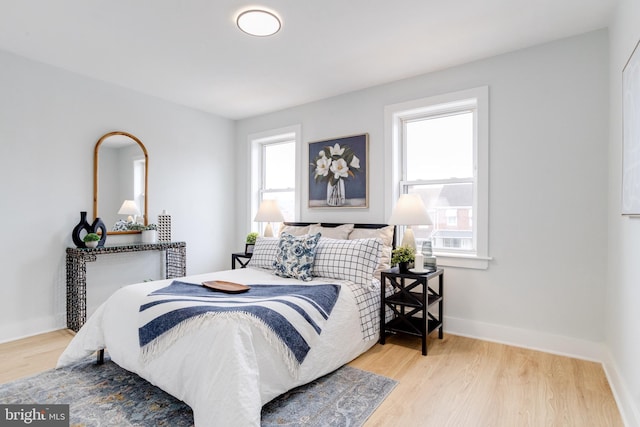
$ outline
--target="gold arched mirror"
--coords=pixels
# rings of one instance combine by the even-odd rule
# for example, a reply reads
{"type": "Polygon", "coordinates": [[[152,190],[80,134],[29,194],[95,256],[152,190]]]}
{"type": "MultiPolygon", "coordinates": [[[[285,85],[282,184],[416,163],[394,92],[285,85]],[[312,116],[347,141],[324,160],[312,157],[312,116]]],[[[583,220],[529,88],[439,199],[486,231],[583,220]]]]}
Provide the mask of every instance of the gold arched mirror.
{"type": "Polygon", "coordinates": [[[140,231],[131,230],[131,221],[147,226],[148,214],[147,189],[148,177],[148,153],[142,142],[135,136],[123,131],[115,131],[103,135],[95,145],[94,156],[94,194],[93,205],[95,218],[100,217],[108,230],[107,234],[124,234],[139,233],[140,231]]]}

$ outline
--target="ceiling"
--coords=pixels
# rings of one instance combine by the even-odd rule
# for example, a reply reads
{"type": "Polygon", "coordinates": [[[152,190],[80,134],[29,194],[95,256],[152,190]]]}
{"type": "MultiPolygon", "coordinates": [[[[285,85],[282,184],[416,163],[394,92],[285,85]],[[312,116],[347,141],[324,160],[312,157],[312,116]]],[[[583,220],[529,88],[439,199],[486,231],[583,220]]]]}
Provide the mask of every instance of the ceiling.
{"type": "Polygon", "coordinates": [[[0,4],[0,49],[100,80],[228,118],[241,119],[428,72],[534,45],[606,27],[616,0],[266,0],[260,3],[238,0],[2,0],[0,4]],[[283,21],[282,31],[269,38],[252,37],[240,31],[235,24],[235,16],[249,7],[258,5],[276,12],[283,21]]]}

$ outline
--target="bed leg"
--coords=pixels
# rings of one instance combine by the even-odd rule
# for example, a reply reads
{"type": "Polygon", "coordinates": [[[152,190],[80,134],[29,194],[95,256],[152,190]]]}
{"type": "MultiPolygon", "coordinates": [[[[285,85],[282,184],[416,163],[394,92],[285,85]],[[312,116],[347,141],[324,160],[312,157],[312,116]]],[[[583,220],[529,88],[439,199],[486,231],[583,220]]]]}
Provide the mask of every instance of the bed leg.
{"type": "Polygon", "coordinates": [[[96,363],[99,365],[105,364],[104,363],[104,349],[101,349],[97,351],[97,359],[96,363]]]}

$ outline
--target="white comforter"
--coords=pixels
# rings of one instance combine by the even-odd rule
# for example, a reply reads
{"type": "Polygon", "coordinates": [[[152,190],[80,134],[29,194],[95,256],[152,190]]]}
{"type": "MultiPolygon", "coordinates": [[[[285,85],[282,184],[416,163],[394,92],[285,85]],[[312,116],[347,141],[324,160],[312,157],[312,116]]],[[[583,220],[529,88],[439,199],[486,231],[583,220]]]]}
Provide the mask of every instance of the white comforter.
{"type": "Polygon", "coordinates": [[[122,367],[137,374],[191,406],[196,426],[204,427],[219,426],[259,426],[261,409],[264,404],[286,391],[313,380],[334,370],[355,358],[373,345],[376,339],[364,341],[359,312],[354,295],[345,283],[334,279],[316,278],[310,282],[279,278],[264,269],[246,268],[180,278],[182,282],[197,283],[209,280],[223,280],[247,284],[280,284],[287,283],[306,284],[343,283],[338,300],[318,341],[302,363],[296,376],[289,371],[283,359],[267,341],[263,334],[250,324],[223,318],[209,327],[195,330],[182,338],[149,364],[141,363],[138,336],[138,313],[142,298],[151,292],[170,284],[172,279],[138,284],[125,287],[116,292],[104,303],[78,332],[58,361],[58,367],[69,365],[86,357],[95,351],[106,347],[112,360],[122,367]]]}

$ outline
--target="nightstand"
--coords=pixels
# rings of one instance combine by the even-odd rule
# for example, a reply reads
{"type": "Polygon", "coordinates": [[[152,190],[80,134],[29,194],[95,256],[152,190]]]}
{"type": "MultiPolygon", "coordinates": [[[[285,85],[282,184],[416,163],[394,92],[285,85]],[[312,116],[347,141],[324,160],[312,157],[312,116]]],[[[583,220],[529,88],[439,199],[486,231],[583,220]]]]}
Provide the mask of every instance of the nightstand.
{"type": "Polygon", "coordinates": [[[381,272],[382,285],[381,290],[380,331],[380,344],[384,345],[386,333],[404,333],[422,337],[422,354],[427,356],[427,336],[437,329],[439,339],[443,339],[443,292],[444,270],[440,268],[424,274],[418,274],[412,273],[400,274],[397,267],[381,272]],[[388,307],[393,311],[393,317],[388,321],[384,318],[388,307]],[[385,290],[388,283],[393,288],[387,297],[385,290]],[[437,286],[432,282],[437,282],[437,286]]]}
{"type": "Polygon", "coordinates": [[[252,256],[252,254],[251,253],[247,254],[243,252],[239,252],[241,253],[232,253],[232,259],[231,263],[232,269],[236,269],[236,263],[240,263],[240,268],[246,268],[246,267],[252,256]]]}

